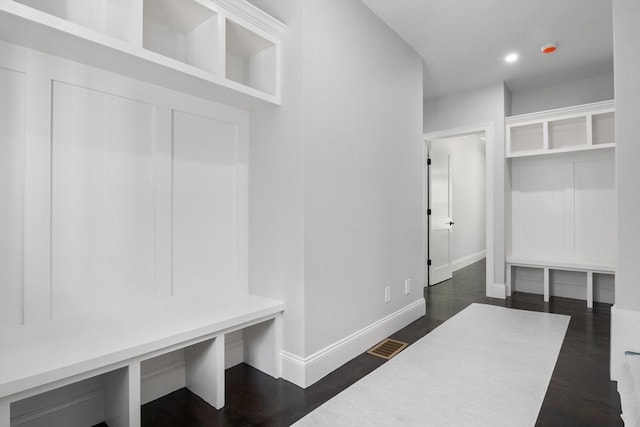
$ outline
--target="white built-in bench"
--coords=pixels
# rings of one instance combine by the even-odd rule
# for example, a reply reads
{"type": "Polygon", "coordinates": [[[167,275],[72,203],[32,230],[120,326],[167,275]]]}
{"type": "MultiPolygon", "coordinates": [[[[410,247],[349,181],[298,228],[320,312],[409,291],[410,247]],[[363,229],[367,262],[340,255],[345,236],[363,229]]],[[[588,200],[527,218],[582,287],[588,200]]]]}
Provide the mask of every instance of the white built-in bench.
{"type": "Polygon", "coordinates": [[[244,337],[245,362],[275,377],[280,377],[279,355],[281,346],[281,316],[285,306],[282,302],[253,295],[244,295],[217,300],[214,296],[175,297],[142,306],[138,305],[54,320],[42,324],[14,326],[0,328],[0,427],[10,427],[11,408],[15,402],[100,375],[104,385],[104,419],[110,427],[140,426],[141,362],[184,348],[185,358],[186,386],[217,409],[224,407],[224,366],[225,334],[242,329],[244,337]]]}
{"type": "Polygon", "coordinates": [[[507,295],[512,295],[512,267],[521,267],[538,268],[543,269],[544,273],[543,285],[544,287],[544,301],[549,303],[550,291],[550,270],[556,270],[586,272],[587,276],[586,291],[587,308],[593,308],[593,273],[615,275],[615,266],[611,265],[584,263],[572,261],[556,260],[535,260],[523,258],[508,257],[506,264],[506,281],[507,295]]]}

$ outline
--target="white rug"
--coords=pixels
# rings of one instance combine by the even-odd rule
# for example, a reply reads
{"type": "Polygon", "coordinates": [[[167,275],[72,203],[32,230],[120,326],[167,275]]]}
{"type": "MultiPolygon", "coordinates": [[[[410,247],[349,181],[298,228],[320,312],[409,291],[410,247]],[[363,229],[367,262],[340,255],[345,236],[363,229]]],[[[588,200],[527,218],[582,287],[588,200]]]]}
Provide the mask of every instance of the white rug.
{"type": "Polygon", "coordinates": [[[414,426],[427,427],[462,426],[521,427],[534,426],[541,406],[570,320],[568,316],[511,309],[480,304],[472,304],[380,367],[297,422],[294,426],[359,426],[414,426]]]}

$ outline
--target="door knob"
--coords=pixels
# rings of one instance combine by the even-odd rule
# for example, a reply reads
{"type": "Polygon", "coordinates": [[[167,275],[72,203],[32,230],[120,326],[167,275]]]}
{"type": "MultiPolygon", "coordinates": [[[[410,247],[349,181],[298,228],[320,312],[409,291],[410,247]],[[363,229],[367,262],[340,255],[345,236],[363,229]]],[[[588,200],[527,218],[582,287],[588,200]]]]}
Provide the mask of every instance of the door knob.
{"type": "Polygon", "coordinates": [[[452,225],[455,223],[452,221],[451,221],[447,224],[452,225]]]}

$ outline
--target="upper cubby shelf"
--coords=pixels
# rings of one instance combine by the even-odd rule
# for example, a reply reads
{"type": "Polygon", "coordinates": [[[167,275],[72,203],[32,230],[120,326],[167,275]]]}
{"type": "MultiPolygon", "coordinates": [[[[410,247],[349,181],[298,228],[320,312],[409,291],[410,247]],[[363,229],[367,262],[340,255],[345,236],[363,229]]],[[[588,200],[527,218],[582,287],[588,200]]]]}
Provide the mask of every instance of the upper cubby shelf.
{"type": "Polygon", "coordinates": [[[506,118],[506,158],[545,155],[581,151],[611,148],[615,147],[615,117],[613,100],[588,104],[509,117],[506,118]]]}
{"type": "Polygon", "coordinates": [[[245,109],[280,104],[280,43],[286,29],[285,25],[244,0],[0,0],[0,40],[24,46],[217,102],[245,109]]]}

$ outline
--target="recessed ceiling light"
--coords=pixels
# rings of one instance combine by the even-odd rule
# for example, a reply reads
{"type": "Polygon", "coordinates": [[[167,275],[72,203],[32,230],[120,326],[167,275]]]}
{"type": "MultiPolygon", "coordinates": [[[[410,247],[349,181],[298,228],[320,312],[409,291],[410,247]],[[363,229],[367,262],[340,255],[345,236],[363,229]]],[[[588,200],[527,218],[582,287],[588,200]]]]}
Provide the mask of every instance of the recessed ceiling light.
{"type": "Polygon", "coordinates": [[[555,52],[557,49],[557,43],[549,43],[541,47],[541,52],[545,54],[549,54],[555,52]]]}
{"type": "Polygon", "coordinates": [[[511,53],[506,56],[505,57],[505,62],[508,63],[513,63],[517,61],[519,56],[518,55],[517,53],[511,53]]]}

